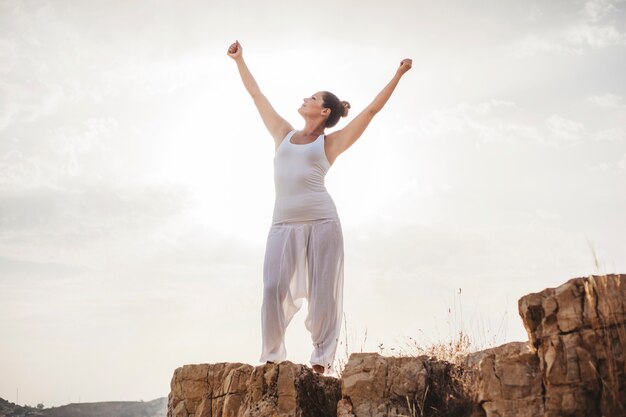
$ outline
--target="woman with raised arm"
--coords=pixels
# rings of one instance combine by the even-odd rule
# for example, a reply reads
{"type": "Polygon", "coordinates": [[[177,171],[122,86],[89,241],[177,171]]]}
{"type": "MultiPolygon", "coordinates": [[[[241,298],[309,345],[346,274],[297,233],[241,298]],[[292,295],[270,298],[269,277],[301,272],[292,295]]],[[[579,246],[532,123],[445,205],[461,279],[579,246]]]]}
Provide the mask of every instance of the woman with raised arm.
{"type": "Polygon", "coordinates": [[[411,67],[413,61],[404,58],[391,80],[365,109],[343,128],[326,135],[324,129],[334,127],[341,117],[347,116],[351,104],[340,100],[331,92],[319,91],[304,99],[298,111],[304,120],[304,128],[297,130],[277,113],[263,94],[244,61],[241,44],[237,41],[228,48],[227,54],[235,61],[242,80],[275,144],[274,177],[276,196],[272,221],[267,240],[263,271],[264,288],[261,321],[262,325],[262,345],[261,362],[278,362],[287,358],[284,337],[287,326],[306,298],[308,303],[308,313],[305,324],[311,335],[314,346],[310,361],[314,371],[321,374],[332,369],[340,332],[343,303],[343,273],[344,259],[342,229],[335,205],[324,185],[325,174],[339,155],[350,147],[363,133],[376,113],[381,110],[392,94],[400,79],[411,67]]]}

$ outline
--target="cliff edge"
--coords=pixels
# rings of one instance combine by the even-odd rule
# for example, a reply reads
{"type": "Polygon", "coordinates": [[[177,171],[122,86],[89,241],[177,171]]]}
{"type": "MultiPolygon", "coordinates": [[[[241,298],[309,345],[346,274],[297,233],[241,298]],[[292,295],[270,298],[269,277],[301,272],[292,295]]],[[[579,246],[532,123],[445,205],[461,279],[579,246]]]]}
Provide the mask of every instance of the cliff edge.
{"type": "Polygon", "coordinates": [[[307,366],[286,362],[257,366],[229,363],[186,365],[174,371],[168,403],[168,417],[375,417],[408,416],[499,417],[626,417],[626,274],[572,278],[561,286],[526,295],[519,300],[519,312],[529,337],[529,342],[515,342],[471,354],[454,364],[427,357],[385,357],[375,353],[356,353],[351,355],[339,379],[316,375],[307,366]]]}

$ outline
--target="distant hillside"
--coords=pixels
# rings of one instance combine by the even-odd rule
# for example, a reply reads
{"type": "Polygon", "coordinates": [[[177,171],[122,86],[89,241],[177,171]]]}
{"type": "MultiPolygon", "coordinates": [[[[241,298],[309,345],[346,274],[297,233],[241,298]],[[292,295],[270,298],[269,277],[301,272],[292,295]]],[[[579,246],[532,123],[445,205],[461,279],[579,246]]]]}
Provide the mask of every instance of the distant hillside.
{"type": "Polygon", "coordinates": [[[165,417],[167,412],[167,398],[163,397],[151,401],[145,402],[138,401],[132,402],[124,402],[120,401],[108,402],[82,403],[74,403],[57,407],[47,408],[40,410],[35,408],[16,405],[0,398],[0,417],[33,417],[37,416],[46,417],[165,417]]]}
{"type": "Polygon", "coordinates": [[[0,398],[0,417],[19,417],[29,415],[34,415],[34,413],[40,411],[35,408],[20,406],[0,398]]]}

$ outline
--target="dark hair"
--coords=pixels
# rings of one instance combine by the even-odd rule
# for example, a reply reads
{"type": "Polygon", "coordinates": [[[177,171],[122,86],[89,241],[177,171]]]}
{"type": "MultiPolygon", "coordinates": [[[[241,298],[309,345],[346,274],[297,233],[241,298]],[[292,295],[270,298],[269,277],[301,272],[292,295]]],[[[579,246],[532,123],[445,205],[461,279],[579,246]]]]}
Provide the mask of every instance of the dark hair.
{"type": "Polygon", "coordinates": [[[335,95],[325,90],[322,95],[323,101],[323,107],[331,110],[330,114],[326,120],[325,127],[332,127],[336,125],[341,117],[346,117],[350,108],[350,103],[346,101],[342,101],[335,95]]]}

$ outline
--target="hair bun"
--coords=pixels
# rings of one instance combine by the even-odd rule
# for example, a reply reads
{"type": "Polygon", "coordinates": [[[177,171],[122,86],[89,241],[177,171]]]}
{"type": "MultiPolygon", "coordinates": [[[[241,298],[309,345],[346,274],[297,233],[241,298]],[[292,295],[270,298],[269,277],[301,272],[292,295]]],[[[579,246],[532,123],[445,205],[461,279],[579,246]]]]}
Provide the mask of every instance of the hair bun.
{"type": "Polygon", "coordinates": [[[346,117],[348,114],[349,110],[351,107],[350,103],[346,101],[341,101],[342,107],[343,105],[343,110],[342,117],[346,117]]]}

